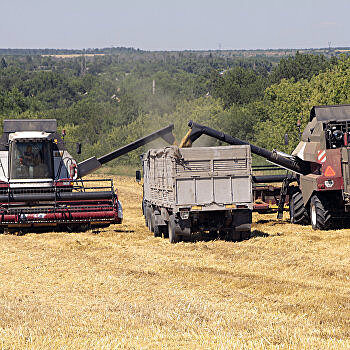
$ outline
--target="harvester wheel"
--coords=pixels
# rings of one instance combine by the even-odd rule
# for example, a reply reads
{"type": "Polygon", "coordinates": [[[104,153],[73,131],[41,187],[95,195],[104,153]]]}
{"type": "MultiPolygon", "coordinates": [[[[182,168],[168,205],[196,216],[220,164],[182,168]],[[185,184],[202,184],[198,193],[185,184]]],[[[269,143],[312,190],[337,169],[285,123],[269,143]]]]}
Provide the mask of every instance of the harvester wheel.
{"type": "Polygon", "coordinates": [[[316,229],[325,230],[329,229],[331,226],[332,217],[330,212],[327,208],[327,205],[325,200],[321,198],[316,195],[315,195],[311,198],[310,211],[310,212],[312,228],[316,230],[316,229]]]}
{"type": "Polygon", "coordinates": [[[299,190],[291,194],[291,195],[289,203],[290,221],[294,224],[306,225],[310,223],[310,219],[307,211],[304,205],[302,194],[299,190]]]}
{"type": "Polygon", "coordinates": [[[177,243],[178,241],[178,236],[175,231],[175,220],[173,215],[172,214],[169,218],[168,225],[168,231],[169,239],[170,243],[177,243]]]}

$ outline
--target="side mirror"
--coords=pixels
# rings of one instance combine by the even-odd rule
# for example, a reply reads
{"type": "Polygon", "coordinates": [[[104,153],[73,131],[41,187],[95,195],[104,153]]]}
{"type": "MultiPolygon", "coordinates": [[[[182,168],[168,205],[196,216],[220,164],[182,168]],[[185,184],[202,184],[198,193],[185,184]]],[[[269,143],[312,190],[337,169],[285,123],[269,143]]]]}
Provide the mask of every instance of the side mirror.
{"type": "Polygon", "coordinates": [[[141,180],[141,171],[137,170],[136,173],[136,182],[140,182],[141,180]]]}
{"type": "Polygon", "coordinates": [[[81,151],[82,147],[81,143],[76,143],[76,152],[77,154],[81,154],[81,151]]]}

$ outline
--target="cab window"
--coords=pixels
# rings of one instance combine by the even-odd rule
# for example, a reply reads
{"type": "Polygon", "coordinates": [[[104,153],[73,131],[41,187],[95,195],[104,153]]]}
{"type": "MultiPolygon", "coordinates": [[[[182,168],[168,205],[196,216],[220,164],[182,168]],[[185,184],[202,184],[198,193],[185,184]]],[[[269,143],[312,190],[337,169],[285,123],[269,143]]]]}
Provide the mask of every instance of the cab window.
{"type": "Polygon", "coordinates": [[[37,179],[52,178],[52,159],[51,154],[52,154],[50,141],[38,142],[29,141],[25,142],[16,141],[11,143],[10,150],[11,159],[10,160],[10,179],[37,179]]]}

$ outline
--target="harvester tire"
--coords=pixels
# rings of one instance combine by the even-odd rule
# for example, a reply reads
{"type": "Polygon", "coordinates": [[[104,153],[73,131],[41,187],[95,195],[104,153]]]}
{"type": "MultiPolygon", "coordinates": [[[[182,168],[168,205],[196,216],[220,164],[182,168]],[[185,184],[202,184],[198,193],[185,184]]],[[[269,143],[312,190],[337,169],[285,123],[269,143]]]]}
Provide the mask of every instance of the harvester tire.
{"type": "Polygon", "coordinates": [[[289,203],[290,221],[294,224],[307,225],[310,223],[310,219],[307,211],[304,205],[302,193],[298,190],[292,194],[291,195],[289,203]]]}
{"type": "Polygon", "coordinates": [[[332,223],[332,217],[331,212],[326,208],[328,207],[326,201],[322,198],[316,195],[315,195],[311,198],[310,211],[311,221],[312,227],[313,229],[326,230],[330,228],[332,223]]]}
{"type": "Polygon", "coordinates": [[[175,220],[173,215],[172,214],[169,218],[168,225],[168,230],[169,242],[172,243],[177,243],[178,241],[178,236],[175,231],[175,220]]]}

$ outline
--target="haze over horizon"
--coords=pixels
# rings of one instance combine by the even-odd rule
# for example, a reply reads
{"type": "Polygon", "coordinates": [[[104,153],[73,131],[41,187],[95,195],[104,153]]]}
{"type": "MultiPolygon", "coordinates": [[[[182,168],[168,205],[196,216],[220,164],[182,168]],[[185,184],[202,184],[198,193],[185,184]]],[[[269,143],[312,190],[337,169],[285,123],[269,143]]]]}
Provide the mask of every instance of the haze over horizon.
{"type": "Polygon", "coordinates": [[[350,30],[350,22],[347,17],[350,9],[350,2],[346,0],[335,0],[331,2],[327,0],[296,0],[292,2],[273,0],[260,1],[252,0],[247,2],[224,0],[211,1],[181,0],[169,3],[159,0],[140,1],[136,0],[126,3],[121,1],[105,0],[94,2],[61,0],[59,4],[42,0],[15,0],[2,4],[2,14],[0,24],[0,48],[52,48],[73,49],[115,47],[130,47],[153,51],[192,50],[213,50],[266,49],[344,47],[350,46],[348,34],[350,30]]]}

